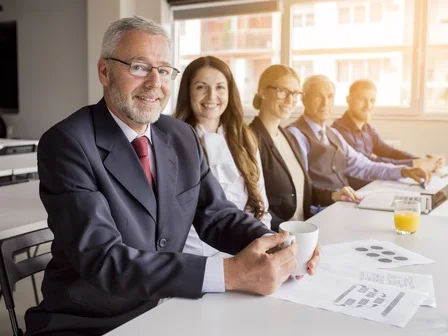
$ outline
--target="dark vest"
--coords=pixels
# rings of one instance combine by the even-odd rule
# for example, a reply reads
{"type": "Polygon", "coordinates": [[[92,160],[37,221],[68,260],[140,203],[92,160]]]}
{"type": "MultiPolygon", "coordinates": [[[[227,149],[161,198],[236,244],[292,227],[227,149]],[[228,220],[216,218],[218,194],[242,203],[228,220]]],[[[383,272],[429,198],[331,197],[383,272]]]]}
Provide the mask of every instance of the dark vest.
{"type": "Polygon", "coordinates": [[[319,141],[311,128],[302,116],[297,121],[290,125],[290,127],[296,127],[302,132],[309,142],[310,148],[308,155],[308,172],[313,184],[318,187],[324,189],[336,190],[348,185],[348,182],[345,173],[347,165],[347,160],[342,149],[342,143],[333,130],[328,127],[326,129],[326,133],[330,144],[328,145],[319,141]]]}

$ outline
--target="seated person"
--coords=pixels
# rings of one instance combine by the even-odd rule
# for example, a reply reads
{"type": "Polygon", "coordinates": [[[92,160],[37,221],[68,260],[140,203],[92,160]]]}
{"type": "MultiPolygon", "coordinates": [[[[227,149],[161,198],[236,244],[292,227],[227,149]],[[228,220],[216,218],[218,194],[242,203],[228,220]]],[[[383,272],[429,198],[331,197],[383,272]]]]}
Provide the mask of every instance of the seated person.
{"type": "Polygon", "coordinates": [[[344,139],[337,130],[324,124],[331,116],[331,112],[334,105],[334,84],[324,75],[315,75],[310,77],[304,82],[302,92],[302,100],[304,107],[304,114],[287,128],[295,137],[302,151],[306,167],[314,185],[320,188],[329,189],[336,189],[348,185],[347,176],[367,181],[379,179],[386,180],[395,180],[404,177],[409,177],[421,183],[430,181],[430,173],[423,169],[372,161],[352,148],[344,139]]]}
{"type": "Polygon", "coordinates": [[[280,223],[290,220],[303,220],[310,217],[311,204],[325,206],[340,200],[348,200],[355,201],[359,199],[351,187],[331,188],[318,188],[312,185],[304,164],[301,152],[293,136],[280,126],[281,121],[287,120],[290,116],[299,99],[300,91],[300,79],[293,69],[284,65],[272,65],[265,70],[259,78],[258,91],[253,100],[254,108],[260,110],[259,114],[250,125],[258,139],[266,188],[269,204],[269,211],[272,216],[272,229],[277,230],[280,223]]]}
{"type": "MultiPolygon", "coordinates": [[[[283,233],[275,234],[257,219],[243,212],[225,198],[225,194],[208,167],[199,141],[191,126],[162,113],[170,98],[172,83],[179,71],[171,65],[172,54],[167,32],[157,23],[138,17],[120,19],[110,24],[105,34],[97,69],[104,96],[96,105],[85,106],[45,132],[38,145],[38,167],[40,179],[40,196],[48,215],[48,226],[54,234],[51,250],[52,258],[46,267],[42,287],[43,301],[37,306],[27,310],[25,317],[27,335],[102,335],[156,306],[160,299],[171,297],[198,298],[208,292],[240,291],[266,295],[273,293],[290,275],[296,266],[297,244],[278,250],[273,248],[283,243],[288,236],[283,233]],[[211,257],[182,253],[192,222],[202,240],[222,251],[236,256],[231,258],[211,257]]],[[[319,248],[308,263],[308,272],[312,274],[319,258],[319,248]]]]}
{"type": "MultiPolygon", "coordinates": [[[[238,89],[230,69],[224,61],[212,56],[207,56],[196,59],[187,66],[182,75],[175,114],[175,118],[185,121],[194,127],[199,137],[211,171],[222,187],[228,200],[232,202],[241,210],[245,211],[260,220],[269,228],[271,217],[267,211],[268,207],[261,164],[256,140],[251,130],[243,121],[243,109],[238,89]]],[[[183,252],[208,256],[215,255],[218,251],[201,240],[192,225],[183,252]]]]}
{"type": "Polygon", "coordinates": [[[443,156],[439,155],[427,155],[423,159],[409,153],[396,149],[384,142],[370,122],[375,104],[377,91],[374,83],[369,80],[359,80],[350,85],[349,94],[347,98],[348,108],[342,117],[333,122],[332,127],[336,129],[353,148],[360,152],[373,161],[392,163],[398,165],[406,165],[412,167],[421,167],[433,171],[444,166],[445,160],[443,156]]]}

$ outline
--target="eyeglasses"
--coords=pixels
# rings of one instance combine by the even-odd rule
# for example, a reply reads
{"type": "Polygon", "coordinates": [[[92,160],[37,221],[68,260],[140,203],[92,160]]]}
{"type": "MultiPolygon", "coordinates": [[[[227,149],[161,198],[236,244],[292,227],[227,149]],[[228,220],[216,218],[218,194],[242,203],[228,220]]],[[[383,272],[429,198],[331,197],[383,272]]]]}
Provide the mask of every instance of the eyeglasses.
{"type": "Polygon", "coordinates": [[[157,66],[153,66],[137,61],[133,61],[129,63],[119,59],[110,57],[105,60],[111,60],[119,62],[128,66],[130,74],[136,77],[142,78],[147,77],[152,70],[156,69],[162,81],[174,80],[180,72],[179,70],[173,67],[167,65],[157,66]]]}
{"type": "Polygon", "coordinates": [[[276,95],[277,99],[282,100],[288,99],[286,98],[289,96],[291,96],[294,103],[297,103],[301,94],[301,92],[292,92],[287,89],[278,87],[270,86],[267,87],[276,90],[276,95]]]}

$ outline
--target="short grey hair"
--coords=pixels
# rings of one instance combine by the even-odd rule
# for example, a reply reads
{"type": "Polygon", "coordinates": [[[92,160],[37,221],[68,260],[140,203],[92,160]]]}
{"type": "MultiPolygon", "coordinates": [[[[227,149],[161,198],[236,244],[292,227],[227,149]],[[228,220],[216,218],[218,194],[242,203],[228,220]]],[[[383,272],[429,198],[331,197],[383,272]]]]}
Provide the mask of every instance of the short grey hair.
{"type": "Polygon", "coordinates": [[[145,32],[151,35],[160,35],[165,37],[171,48],[171,44],[168,33],[166,31],[162,26],[149,19],[137,16],[123,18],[115,21],[110,24],[103,37],[101,53],[101,58],[107,58],[112,57],[117,47],[124,32],[134,30],[145,32]]]}
{"type": "Polygon", "coordinates": [[[335,90],[335,86],[334,84],[327,76],[323,75],[319,74],[321,75],[313,75],[307,78],[304,82],[302,86],[302,95],[305,96],[310,89],[311,86],[319,82],[325,81],[331,84],[334,90],[335,90]]]}

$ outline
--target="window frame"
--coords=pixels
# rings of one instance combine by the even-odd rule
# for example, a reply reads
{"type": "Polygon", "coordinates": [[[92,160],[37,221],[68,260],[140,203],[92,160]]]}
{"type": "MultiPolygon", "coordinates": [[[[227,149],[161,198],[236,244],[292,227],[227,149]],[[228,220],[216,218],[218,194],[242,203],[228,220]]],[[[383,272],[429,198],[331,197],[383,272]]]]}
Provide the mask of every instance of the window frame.
{"type": "MultiPolygon", "coordinates": [[[[448,120],[448,111],[441,111],[433,110],[425,106],[425,96],[426,92],[425,73],[427,68],[426,59],[427,41],[429,32],[428,5],[428,0],[414,0],[414,18],[413,39],[411,47],[411,69],[414,69],[410,77],[411,89],[409,106],[376,106],[374,119],[407,120],[411,118],[414,120],[448,120]]],[[[278,5],[277,12],[281,7],[280,24],[280,63],[292,65],[293,61],[292,52],[292,32],[293,14],[292,7],[298,4],[324,2],[329,0],[278,0],[278,5]]],[[[366,0],[361,3],[365,8],[365,18],[366,22],[371,23],[370,16],[370,6],[377,0],[366,0]]],[[[252,106],[244,105],[245,116],[252,116],[258,114],[252,106]]],[[[343,114],[346,108],[345,106],[335,106],[333,113],[333,117],[337,117],[343,114]]],[[[303,108],[300,102],[293,112],[293,118],[297,116],[303,112],[303,108]]],[[[175,61],[179,61],[179,56],[178,43],[174,42],[174,57],[175,61]]],[[[353,6],[348,6],[350,13],[350,24],[354,19],[353,6]]],[[[384,14],[387,4],[383,4],[382,9],[382,20],[384,20],[384,14]]],[[[176,39],[175,23],[172,26],[172,35],[176,39]]],[[[173,99],[177,99],[177,95],[174,91],[173,99]]],[[[203,19],[209,18],[209,16],[197,17],[203,19]]],[[[306,19],[302,18],[302,24],[304,24],[306,19]]],[[[238,15],[239,13],[235,13],[232,15],[238,15]]],[[[372,23],[381,23],[376,21],[372,23]]],[[[248,13],[240,13],[244,15],[248,13]]],[[[314,14],[313,12],[306,13],[314,14]]]]}

